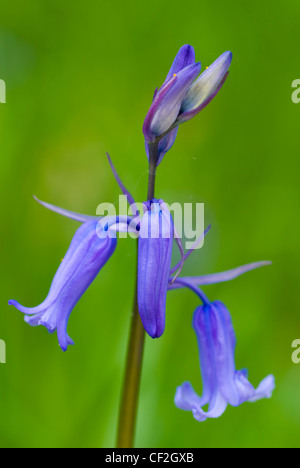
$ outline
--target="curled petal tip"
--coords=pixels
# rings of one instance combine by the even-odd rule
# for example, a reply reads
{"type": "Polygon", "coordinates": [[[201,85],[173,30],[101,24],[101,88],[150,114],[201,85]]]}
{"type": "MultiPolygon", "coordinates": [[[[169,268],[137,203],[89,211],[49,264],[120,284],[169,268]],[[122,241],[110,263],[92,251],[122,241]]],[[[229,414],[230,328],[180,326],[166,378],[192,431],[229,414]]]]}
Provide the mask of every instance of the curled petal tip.
{"type": "Polygon", "coordinates": [[[59,346],[63,352],[66,352],[68,348],[68,346],[74,346],[75,344],[75,342],[69,337],[67,337],[67,343],[59,343],[59,346]]]}
{"type": "Polygon", "coordinates": [[[8,303],[8,305],[13,306],[19,310],[20,311],[24,313],[27,313],[26,308],[23,307],[20,303],[15,300],[9,300],[8,303]]]}
{"type": "Polygon", "coordinates": [[[12,306],[19,310],[20,310],[20,305],[17,301],[13,300],[9,300],[8,303],[9,306],[12,306]]]}

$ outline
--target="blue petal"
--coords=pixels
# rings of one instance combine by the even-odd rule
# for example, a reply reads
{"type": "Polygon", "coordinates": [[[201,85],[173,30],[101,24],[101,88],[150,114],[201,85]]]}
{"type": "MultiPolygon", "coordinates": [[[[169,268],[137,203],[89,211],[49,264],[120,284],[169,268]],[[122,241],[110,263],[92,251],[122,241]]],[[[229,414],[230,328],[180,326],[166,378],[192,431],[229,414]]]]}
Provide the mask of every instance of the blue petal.
{"type": "Polygon", "coordinates": [[[235,372],[236,372],[234,355],[236,344],[236,339],[229,312],[221,302],[217,301],[212,303],[210,311],[211,316],[210,320],[214,323],[214,328],[212,336],[212,351],[215,356],[215,369],[217,377],[217,385],[227,402],[233,406],[237,406],[239,404],[240,396],[235,384],[235,372]]]}
{"type": "Polygon", "coordinates": [[[268,375],[267,377],[262,380],[255,391],[254,395],[248,399],[249,402],[255,402],[258,400],[266,398],[268,399],[271,398],[273,390],[275,389],[275,379],[273,375],[268,375]]]}
{"type": "Polygon", "coordinates": [[[192,64],[195,63],[195,52],[192,46],[188,45],[183,45],[179,50],[175,58],[167,76],[165,81],[166,81],[183,69],[192,64]]]}
{"type": "Polygon", "coordinates": [[[173,232],[174,228],[172,218],[169,212],[164,208],[164,204],[157,201],[148,202],[148,208],[141,221],[138,245],[138,303],[140,316],[146,332],[153,338],[158,338],[163,334],[165,326],[165,314],[166,300],[172,252],[173,232]]]}
{"type": "Polygon", "coordinates": [[[223,414],[227,407],[227,402],[219,391],[214,396],[214,397],[209,404],[208,412],[201,409],[208,403],[204,398],[200,398],[195,391],[192,386],[189,382],[184,382],[181,386],[177,387],[174,402],[176,406],[180,409],[192,412],[193,416],[197,421],[202,422],[209,418],[218,418],[223,414]]]}

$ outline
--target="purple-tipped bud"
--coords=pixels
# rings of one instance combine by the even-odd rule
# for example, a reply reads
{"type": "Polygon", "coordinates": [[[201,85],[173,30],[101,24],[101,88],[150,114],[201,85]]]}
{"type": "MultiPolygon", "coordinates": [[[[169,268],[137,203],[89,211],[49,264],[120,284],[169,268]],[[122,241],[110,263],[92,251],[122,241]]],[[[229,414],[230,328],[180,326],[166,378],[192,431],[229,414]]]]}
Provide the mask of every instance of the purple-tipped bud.
{"type": "Polygon", "coordinates": [[[208,104],[216,95],[223,85],[228,75],[228,71],[232,58],[231,52],[225,52],[209,67],[195,80],[201,69],[201,63],[195,63],[195,53],[193,48],[189,45],[185,45],[179,50],[171,67],[165,81],[160,89],[156,89],[151,107],[148,112],[144,122],[143,129],[146,145],[146,152],[149,159],[149,154],[148,144],[154,143],[158,139],[157,159],[156,164],[159,164],[167,151],[171,148],[176,138],[178,125],[192,118],[208,105],[208,104]]]}
{"type": "Polygon", "coordinates": [[[173,75],[178,73],[183,69],[190,65],[195,63],[195,52],[192,46],[188,45],[183,45],[179,50],[175,58],[166,78],[165,82],[170,79],[173,75]]]}
{"type": "Polygon", "coordinates": [[[155,93],[153,101],[144,121],[143,130],[146,141],[153,142],[159,136],[166,132],[174,123],[179,113],[182,101],[187,91],[201,70],[201,63],[195,63],[195,53],[193,47],[186,45],[179,50],[171,67],[164,83],[160,89],[155,93]]]}
{"type": "Polygon", "coordinates": [[[138,245],[138,303],[140,316],[146,332],[153,338],[158,338],[163,334],[165,326],[165,316],[166,300],[171,263],[172,251],[172,246],[174,235],[174,230],[173,221],[170,213],[165,206],[163,202],[155,199],[146,203],[147,211],[145,212],[141,221],[138,245]]]}
{"type": "Polygon", "coordinates": [[[169,130],[176,120],[180,110],[183,99],[187,91],[199,73],[201,68],[201,63],[196,63],[187,66],[176,74],[175,72],[164,84],[156,94],[144,121],[143,131],[146,141],[150,142],[154,142],[157,137],[169,130]]]}

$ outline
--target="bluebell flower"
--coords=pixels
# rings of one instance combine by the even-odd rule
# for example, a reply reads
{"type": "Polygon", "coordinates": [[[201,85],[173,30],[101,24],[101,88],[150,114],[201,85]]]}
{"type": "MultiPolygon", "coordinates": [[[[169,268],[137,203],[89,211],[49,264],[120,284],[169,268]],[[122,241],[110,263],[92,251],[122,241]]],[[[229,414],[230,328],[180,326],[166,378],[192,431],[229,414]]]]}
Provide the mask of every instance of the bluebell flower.
{"type": "Polygon", "coordinates": [[[235,407],[247,401],[254,402],[263,398],[270,398],[275,387],[274,376],[268,375],[255,389],[248,379],[246,368],[240,371],[236,370],[234,356],[236,344],[236,339],[230,315],[225,306],[219,301],[211,303],[204,298],[205,304],[196,309],[193,320],[193,327],[197,336],[200,358],[200,362],[203,385],[203,392],[201,398],[195,391],[190,382],[185,382],[176,389],[175,403],[178,408],[191,412],[196,420],[204,421],[208,418],[217,418],[223,414],[228,404],[235,407]],[[208,404],[207,412],[202,408],[208,404]]]}
{"type": "Polygon", "coordinates": [[[177,54],[163,85],[155,92],[153,100],[145,119],[143,127],[143,131],[145,138],[146,152],[149,159],[149,146],[158,140],[158,150],[157,165],[161,162],[165,154],[172,146],[177,136],[178,125],[190,119],[203,110],[206,106],[216,95],[224,83],[228,75],[228,71],[232,58],[231,52],[225,52],[209,67],[196,79],[200,72],[201,68],[201,62],[195,62],[195,53],[193,47],[189,45],[183,45],[177,54]]]}
{"type": "MultiPolygon", "coordinates": [[[[196,393],[189,382],[185,382],[176,389],[175,403],[178,408],[192,412],[195,419],[202,422],[208,418],[217,418],[224,412],[228,404],[236,407],[246,401],[253,402],[263,398],[270,398],[275,385],[274,378],[271,374],[265,378],[256,389],[251,384],[248,380],[246,370],[236,371],[234,357],[236,340],[229,312],[223,304],[218,301],[211,303],[199,287],[207,285],[230,281],[248,272],[272,263],[268,261],[254,262],[224,272],[198,276],[179,276],[183,264],[193,251],[191,248],[176,265],[170,271],[168,291],[183,288],[187,288],[193,291],[202,301],[203,305],[198,307],[194,314],[193,325],[198,341],[200,357],[201,372],[203,383],[203,393],[201,397],[196,393]],[[209,405],[207,412],[203,409],[205,405],[209,405]]],[[[203,236],[194,243],[196,244],[202,240],[203,236]]],[[[207,233],[207,229],[203,235],[207,233]]]]}
{"type": "MultiPolygon", "coordinates": [[[[68,345],[75,344],[67,332],[68,321],[73,308],[114,252],[117,244],[116,231],[130,228],[133,232],[138,233],[138,220],[131,216],[107,217],[103,218],[76,213],[39,200],[35,197],[38,202],[48,209],[82,223],[76,232],[69,248],[54,277],[47,297],[41,304],[35,307],[25,307],[13,299],[8,302],[25,314],[25,321],[32,326],[44,325],[51,334],[57,330],[58,341],[62,350],[66,352],[68,345]]],[[[131,195],[125,188],[115,170],[109,157],[112,169],[119,185],[128,198],[128,202],[133,202],[131,195]]]]}
{"type": "Polygon", "coordinates": [[[138,304],[140,316],[146,332],[153,338],[158,338],[163,334],[165,327],[165,318],[166,300],[171,266],[172,252],[172,247],[174,235],[174,230],[173,221],[170,213],[163,201],[154,199],[144,204],[145,206],[145,212],[140,223],[140,227],[138,245],[138,304]]]}
{"type": "Polygon", "coordinates": [[[39,306],[30,308],[23,306],[13,299],[9,303],[25,314],[25,321],[30,325],[34,326],[43,325],[52,333],[57,330],[58,341],[62,350],[65,352],[68,346],[74,344],[73,340],[67,335],[67,326],[69,317],[75,305],[98,274],[115,250],[117,239],[107,236],[100,238],[97,232],[97,226],[99,219],[85,222],[76,232],[70,246],[55,275],[49,292],[47,297],[39,306]]]}

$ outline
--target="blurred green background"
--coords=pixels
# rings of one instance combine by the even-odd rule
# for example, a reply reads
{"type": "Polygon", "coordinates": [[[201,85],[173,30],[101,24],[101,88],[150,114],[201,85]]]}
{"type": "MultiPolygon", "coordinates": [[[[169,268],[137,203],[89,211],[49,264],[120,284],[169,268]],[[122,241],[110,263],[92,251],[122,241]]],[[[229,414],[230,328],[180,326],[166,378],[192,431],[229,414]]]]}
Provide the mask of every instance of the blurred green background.
{"type": "Polygon", "coordinates": [[[200,394],[201,382],[196,341],[190,322],[198,300],[187,291],[174,291],[168,295],[166,332],[160,340],[147,339],[136,440],[137,447],[299,447],[300,413],[300,367],[291,362],[292,341],[300,337],[299,288],[299,106],[291,102],[292,80],[300,78],[299,45],[299,1],[243,1],[211,2],[154,0],[150,3],[131,0],[72,2],[37,0],[10,2],[3,0],[0,7],[0,76],[7,84],[7,103],[0,105],[1,287],[0,337],[7,345],[7,364],[0,364],[0,447],[113,447],[129,327],[135,274],[135,241],[120,240],[117,251],[73,311],[67,330],[77,345],[62,353],[54,336],[49,335],[44,327],[32,328],[26,324],[21,313],[6,304],[11,297],[28,306],[37,305],[45,298],[52,279],[77,227],[77,223],[47,211],[33,201],[32,195],[72,210],[94,214],[98,204],[105,201],[118,202],[119,191],[107,164],[105,151],[109,151],[121,176],[138,201],[146,197],[147,165],[141,128],[155,88],[162,83],[179,47],[191,43],[205,68],[227,49],[234,53],[229,80],[218,96],[200,115],[180,128],[176,143],[159,168],[156,195],[168,202],[205,202],[206,224],[213,225],[202,250],[196,252],[185,265],[184,273],[190,275],[216,272],[257,260],[272,259],[273,266],[253,272],[230,283],[205,288],[208,297],[224,301],[231,312],[238,340],[236,356],[237,368],[248,367],[251,381],[255,386],[269,373],[275,374],[277,386],[272,399],[228,409],[220,419],[198,424],[189,413],[177,409],[173,403],[176,386],[189,379],[200,394]]]}

